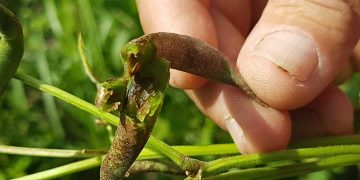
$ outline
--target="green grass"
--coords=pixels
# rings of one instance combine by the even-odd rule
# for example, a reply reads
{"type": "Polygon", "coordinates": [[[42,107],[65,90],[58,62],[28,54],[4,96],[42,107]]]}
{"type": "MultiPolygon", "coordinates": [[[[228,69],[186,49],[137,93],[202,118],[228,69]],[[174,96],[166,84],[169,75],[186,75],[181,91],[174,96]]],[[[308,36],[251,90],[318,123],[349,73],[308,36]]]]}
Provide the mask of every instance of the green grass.
{"type": "MultiPolygon", "coordinates": [[[[0,2],[13,11],[19,18],[23,26],[25,37],[25,55],[19,70],[67,91],[93,104],[96,88],[87,77],[82,66],[77,47],[77,37],[79,32],[83,35],[86,49],[86,54],[96,75],[102,80],[112,77],[119,77],[122,73],[122,65],[120,57],[120,49],[126,42],[143,34],[139,21],[135,3],[131,0],[120,1],[116,0],[80,0],[76,1],[66,0],[57,1],[53,0],[0,0],[0,2]]],[[[72,149],[92,148],[99,149],[107,149],[110,144],[107,132],[104,126],[95,124],[96,118],[53,97],[23,84],[16,80],[12,80],[8,89],[0,100],[0,144],[30,147],[72,149]]],[[[205,118],[183,92],[170,87],[166,96],[162,113],[156,125],[153,135],[171,144],[199,144],[217,142],[231,142],[229,136],[213,125],[207,125],[203,131],[217,131],[216,139],[199,131],[205,122],[205,118]]],[[[42,158],[0,154],[0,179],[14,178],[52,168],[74,161],[74,159],[42,158]]],[[[62,179],[97,177],[99,169],[94,167],[92,170],[64,177],[62,179]]]]}
{"type": "MultiPolygon", "coordinates": [[[[23,25],[25,37],[25,55],[19,70],[67,91],[89,102],[94,102],[96,87],[85,74],[77,49],[77,37],[79,32],[83,35],[86,49],[86,54],[96,75],[102,80],[112,77],[119,77],[122,73],[122,64],[120,58],[120,47],[133,38],[140,36],[142,32],[135,4],[132,0],[34,0],[0,0],[0,2],[13,11],[19,18],[23,25]]],[[[106,128],[95,123],[96,118],[88,113],[77,109],[55,98],[23,84],[19,81],[12,80],[8,89],[0,100],[0,144],[29,147],[71,149],[91,148],[96,149],[107,149],[110,144],[106,128]]],[[[173,88],[169,88],[166,95],[162,112],[152,134],[156,137],[172,145],[199,145],[231,142],[230,137],[200,113],[191,100],[181,91],[173,88]]],[[[67,164],[77,159],[45,158],[0,154],[0,180],[19,177],[67,164]]],[[[358,96],[360,80],[359,76],[354,76],[353,80],[342,87],[350,96],[355,106],[359,105],[359,96],[358,96]]],[[[98,179],[99,168],[93,168],[86,171],[65,176],[60,179],[98,179]]],[[[347,175],[347,170],[322,171],[315,175],[306,176],[310,179],[314,177],[323,177],[340,178],[347,175]]],[[[157,179],[177,179],[177,177],[157,175],[157,179]]],[[[146,178],[154,177],[154,174],[136,176],[132,178],[146,178]]]]}

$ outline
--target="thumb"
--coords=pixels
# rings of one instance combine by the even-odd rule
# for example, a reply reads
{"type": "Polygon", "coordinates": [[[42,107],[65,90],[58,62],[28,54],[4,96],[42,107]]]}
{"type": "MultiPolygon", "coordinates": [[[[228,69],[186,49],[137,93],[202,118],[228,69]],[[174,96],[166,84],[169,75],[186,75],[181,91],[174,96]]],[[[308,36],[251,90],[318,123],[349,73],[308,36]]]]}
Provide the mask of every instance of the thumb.
{"type": "Polygon", "coordinates": [[[259,98],[271,106],[281,109],[294,109],[302,106],[313,100],[334,78],[350,55],[360,35],[360,30],[359,3],[354,0],[352,4],[350,0],[346,1],[332,0],[325,1],[315,0],[302,1],[270,0],[267,5],[259,21],[248,37],[238,57],[237,65],[245,80],[259,98]]]}

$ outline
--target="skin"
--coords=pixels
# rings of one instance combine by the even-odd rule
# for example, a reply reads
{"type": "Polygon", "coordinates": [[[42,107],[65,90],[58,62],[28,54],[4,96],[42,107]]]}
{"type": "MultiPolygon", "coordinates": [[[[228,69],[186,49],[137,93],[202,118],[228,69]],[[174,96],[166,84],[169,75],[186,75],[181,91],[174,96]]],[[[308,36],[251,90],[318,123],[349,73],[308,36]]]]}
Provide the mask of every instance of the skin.
{"type": "MultiPolygon", "coordinates": [[[[351,134],[353,130],[353,109],[347,97],[336,87],[330,84],[347,60],[360,36],[359,8],[358,1],[340,1],[336,0],[324,1],[298,1],[272,0],[268,2],[263,0],[250,1],[246,0],[219,1],[215,0],[190,1],[174,0],[162,0],[156,1],[136,0],[142,25],[145,33],[164,32],[171,32],[191,36],[205,41],[225,54],[237,67],[246,82],[256,95],[271,107],[265,108],[255,103],[236,88],[221,84],[208,81],[197,76],[171,69],[170,82],[172,86],[184,89],[193,100],[202,112],[215,121],[221,128],[225,129],[225,122],[230,117],[234,119],[239,127],[236,132],[231,134],[242,153],[261,152],[284,149],[291,138],[298,138],[318,136],[351,134]],[[280,47],[277,39],[273,39],[267,44],[275,50],[261,48],[260,44],[265,38],[277,33],[278,38],[287,39],[289,32],[306,39],[303,48],[305,53],[300,55],[296,62],[291,61],[285,66],[275,63],[269,58],[259,58],[259,55],[275,52],[279,54],[284,53],[280,47]],[[308,49],[317,52],[309,55],[308,49]],[[309,69],[314,70],[310,74],[309,69]]],[[[297,44],[288,44],[292,46],[297,44]]]]}
{"type": "Polygon", "coordinates": [[[18,68],[22,58],[24,50],[23,33],[22,28],[20,23],[14,14],[4,6],[0,4],[0,80],[0,96],[4,91],[10,79],[14,75],[18,68]]]}

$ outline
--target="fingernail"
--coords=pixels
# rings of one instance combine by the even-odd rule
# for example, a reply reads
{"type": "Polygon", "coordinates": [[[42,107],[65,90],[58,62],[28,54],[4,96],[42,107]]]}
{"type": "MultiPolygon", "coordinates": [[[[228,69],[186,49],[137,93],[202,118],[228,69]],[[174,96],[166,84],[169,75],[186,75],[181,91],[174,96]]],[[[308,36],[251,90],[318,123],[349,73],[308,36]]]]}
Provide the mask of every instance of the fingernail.
{"type": "Polygon", "coordinates": [[[245,138],[244,133],[242,129],[239,125],[234,118],[230,117],[225,117],[225,119],[224,123],[227,130],[230,134],[234,142],[239,150],[242,154],[246,154],[247,152],[245,142],[246,141],[245,138]]]}
{"type": "Polygon", "coordinates": [[[318,64],[319,59],[318,54],[314,45],[310,39],[306,37],[302,34],[288,31],[278,31],[268,35],[256,46],[254,51],[254,55],[263,59],[269,60],[282,69],[286,71],[300,81],[304,81],[308,80],[313,72],[316,68],[318,64]]]}

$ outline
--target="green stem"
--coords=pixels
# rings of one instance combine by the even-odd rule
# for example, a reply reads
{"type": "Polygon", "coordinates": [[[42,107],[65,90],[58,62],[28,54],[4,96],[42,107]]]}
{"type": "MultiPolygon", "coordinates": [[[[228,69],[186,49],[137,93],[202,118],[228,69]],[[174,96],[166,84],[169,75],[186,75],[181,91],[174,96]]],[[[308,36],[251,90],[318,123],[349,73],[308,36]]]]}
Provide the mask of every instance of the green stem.
{"type": "MultiPolygon", "coordinates": [[[[91,158],[84,160],[79,161],[47,170],[29,175],[14,179],[15,180],[29,180],[48,179],[52,179],[61,177],[67,175],[85,170],[96,167],[100,165],[103,157],[99,156],[97,157],[91,158]]],[[[164,162],[144,161],[136,161],[129,170],[129,173],[153,172],[160,172],[170,174],[179,174],[177,175],[183,174],[183,171],[177,167],[174,167],[173,164],[168,164],[164,162]]]]}
{"type": "Polygon", "coordinates": [[[289,147],[293,149],[296,148],[317,147],[322,146],[341,145],[360,144],[360,135],[348,135],[346,136],[341,136],[325,137],[321,137],[305,139],[300,140],[293,142],[292,141],[289,145],[289,147]]]}
{"type": "MultiPolygon", "coordinates": [[[[16,78],[33,87],[40,90],[48,93],[64,101],[90,113],[103,119],[112,124],[117,125],[119,122],[119,118],[112,114],[101,110],[95,106],[77,97],[58,88],[42,82],[32,77],[18,72],[15,76],[16,78]]],[[[191,172],[197,172],[201,168],[202,164],[200,161],[187,157],[163,142],[151,136],[148,142],[150,147],[169,156],[175,163],[185,170],[191,172]]]]}
{"type": "MultiPolygon", "coordinates": [[[[325,148],[331,148],[325,153],[320,153],[325,149],[317,149],[317,148],[297,150],[291,150],[280,152],[276,152],[259,155],[260,154],[246,155],[229,158],[229,163],[225,164],[222,163],[218,160],[207,163],[205,172],[210,174],[224,170],[222,168],[240,167],[238,165],[247,159],[250,163],[247,165],[267,162],[275,160],[287,160],[285,159],[275,159],[281,157],[296,158],[296,159],[308,157],[315,157],[316,152],[318,156],[326,156],[332,153],[341,154],[345,152],[344,147],[347,147],[349,151],[353,152],[358,150],[359,146],[355,145],[353,146],[322,147],[325,148]],[[261,156],[262,161],[258,162],[261,156]],[[300,153],[300,156],[297,154],[300,153]]],[[[112,124],[117,125],[119,121],[118,117],[109,113],[102,111],[95,106],[60,89],[44,83],[30,76],[21,73],[17,73],[16,78],[35,88],[48,93],[92,114],[101,118],[112,124]]],[[[190,158],[159,140],[151,136],[148,142],[148,147],[155,150],[161,154],[165,154],[167,156],[183,169],[188,171],[195,172],[203,166],[203,162],[190,158]]],[[[347,136],[345,137],[336,137],[306,140],[292,144],[292,147],[305,146],[314,146],[334,144],[352,144],[360,142],[360,136],[347,136]]],[[[145,154],[139,156],[139,159],[154,156],[154,154],[145,154]]],[[[231,151],[236,150],[233,146],[231,151]]],[[[212,150],[216,151],[216,147],[212,150]]],[[[101,162],[93,166],[99,165],[101,162]]]]}
{"type": "MultiPolygon", "coordinates": [[[[89,49],[90,54],[88,54],[90,59],[93,63],[93,67],[97,67],[96,68],[97,75],[101,75],[102,77],[96,77],[100,79],[100,81],[104,80],[101,78],[103,77],[107,77],[108,74],[105,73],[109,72],[105,64],[104,57],[102,51],[102,47],[103,45],[100,37],[99,36],[100,33],[96,30],[100,29],[94,17],[94,12],[96,12],[92,9],[95,8],[96,10],[96,5],[87,0],[78,0],[80,1],[76,1],[77,5],[77,8],[82,9],[79,11],[79,19],[81,31],[85,38],[85,40],[89,40],[87,42],[89,49]]],[[[99,3],[96,4],[99,5],[99,3]]]]}
{"type": "Polygon", "coordinates": [[[275,179],[294,176],[315,172],[317,171],[329,169],[342,166],[346,166],[360,163],[360,155],[341,155],[325,158],[318,161],[312,162],[303,162],[295,164],[276,167],[270,167],[254,168],[224,173],[209,177],[203,179],[209,180],[214,179],[219,180],[224,179],[228,180],[235,179],[240,179],[244,180],[249,179],[275,179]]]}
{"type": "MultiPolygon", "coordinates": [[[[196,156],[217,155],[225,155],[238,154],[239,152],[235,145],[236,144],[213,144],[215,145],[191,146],[170,146],[173,148],[171,151],[174,149],[187,156],[196,156]]],[[[148,148],[144,148],[137,159],[138,160],[161,159],[160,158],[165,158],[164,154],[166,153],[160,153],[157,151],[148,148]]],[[[150,141],[156,144],[157,143],[153,141],[154,137],[150,137],[149,141],[150,141]]],[[[148,141],[147,147],[149,147],[149,143],[148,141]]],[[[176,159],[180,159],[182,158],[178,158],[176,159]]]]}
{"type": "MultiPolygon", "coordinates": [[[[82,154],[85,150],[72,150],[56,149],[34,148],[30,148],[18,147],[14,146],[0,145],[0,153],[12,154],[21,155],[35,156],[52,157],[85,157],[79,154],[81,151],[82,154]],[[52,152],[57,152],[68,154],[63,156],[62,155],[58,156],[57,153],[53,154],[52,152]],[[75,154],[78,154],[81,156],[72,156],[75,154]]],[[[222,155],[226,155],[239,154],[238,150],[235,145],[236,144],[217,144],[209,145],[193,146],[195,145],[187,146],[171,146],[171,147],[187,156],[196,157],[194,156],[199,156],[216,155],[214,156],[222,155]]],[[[162,154],[158,152],[148,148],[144,148],[137,159],[138,160],[142,160],[161,159],[167,157],[162,154]]],[[[360,139],[360,135],[354,135],[350,136],[338,137],[349,143],[350,144],[358,144],[350,139],[360,139]]],[[[87,155],[85,156],[91,156],[102,155],[106,153],[105,151],[97,150],[90,150],[86,149],[85,151],[87,155]],[[93,153],[95,151],[98,153],[93,153]]],[[[327,138],[321,138],[326,141],[327,138]]],[[[341,145],[340,143],[336,145],[341,145]]]]}
{"type": "Polygon", "coordinates": [[[64,101],[77,107],[105,120],[110,123],[114,125],[117,125],[119,121],[118,117],[110,113],[101,110],[92,104],[81,99],[73,95],[58,88],[45,83],[38,80],[28,75],[21,73],[18,72],[14,77],[22,81],[26,84],[31,86],[44,92],[46,92],[64,101]]]}
{"type": "MultiPolygon", "coordinates": [[[[16,78],[33,87],[40,90],[48,93],[56,97],[77,107],[90,113],[103,119],[112,124],[117,125],[119,121],[119,118],[112,114],[106,112],[99,109],[95,106],[79,98],[56,87],[49,85],[38,80],[30,76],[18,72],[15,76],[16,78]]],[[[168,156],[177,164],[181,167],[191,172],[196,171],[200,168],[200,161],[195,160],[187,157],[170,146],[157,139],[151,136],[148,143],[151,148],[157,150],[162,153],[168,156]]]]}
{"type": "Polygon", "coordinates": [[[89,78],[94,84],[98,84],[100,83],[98,79],[93,72],[93,71],[90,64],[85,52],[85,47],[81,33],[79,33],[78,36],[78,50],[83,66],[84,69],[86,74],[89,78]]]}
{"type": "Polygon", "coordinates": [[[271,162],[287,160],[298,160],[316,157],[326,157],[336,155],[352,154],[356,154],[360,157],[360,145],[338,145],[334,146],[311,148],[296,149],[290,150],[286,150],[261,154],[255,153],[257,154],[249,154],[218,159],[207,163],[203,171],[204,173],[209,175],[221,173],[233,168],[244,168],[253,167],[257,165],[265,164],[271,162]]]}
{"type": "Polygon", "coordinates": [[[100,157],[96,157],[72,163],[62,166],[37,173],[36,173],[18,178],[15,179],[18,180],[29,180],[48,179],[52,179],[64,176],[70,174],[88,169],[99,166],[100,165],[102,161],[102,157],[98,156],[100,157]]]}
{"type": "MultiPolygon", "coordinates": [[[[204,179],[238,179],[240,176],[242,180],[243,179],[260,178],[269,177],[270,179],[275,178],[285,177],[298,175],[317,171],[327,169],[359,163],[360,161],[360,155],[341,155],[332,157],[323,159],[317,162],[307,163],[304,162],[293,165],[274,167],[254,168],[216,175],[204,179]]],[[[69,174],[77,172],[99,166],[102,161],[100,157],[95,157],[62,166],[44,171],[26,176],[17,179],[48,179],[60,177],[69,174]]]]}
{"type": "Polygon", "coordinates": [[[36,148],[20,147],[12,146],[0,145],[0,153],[12,154],[19,155],[36,156],[43,157],[47,157],[68,158],[83,158],[97,156],[105,154],[107,152],[100,150],[85,149],[81,150],[74,150],[54,149],[36,148]]]}
{"type": "MultiPolygon", "coordinates": [[[[73,150],[59,149],[35,148],[0,145],[0,153],[8,154],[21,155],[34,156],[47,157],[70,158],[80,158],[97,156],[106,154],[106,151],[94,149],[73,150]]],[[[176,150],[182,153],[187,156],[196,156],[217,155],[226,155],[235,154],[239,152],[234,144],[214,144],[216,145],[196,146],[171,146],[176,150]]],[[[166,156],[148,148],[144,148],[137,159],[138,160],[142,160],[161,159],[166,158],[166,156]]]]}
{"type": "MultiPolygon", "coordinates": [[[[322,157],[345,154],[360,154],[360,145],[345,145],[343,146],[337,146],[292,150],[262,154],[254,154],[230,157],[208,162],[204,168],[204,174],[210,175],[216,173],[223,172],[232,168],[247,167],[254,166],[270,162],[277,161],[304,159],[314,157],[322,157]]],[[[24,177],[25,180],[29,177],[47,177],[60,177],[60,176],[77,172],[99,166],[101,161],[94,162],[90,160],[85,160],[76,162],[80,167],[74,167],[70,164],[48,170],[24,177]],[[58,168],[62,171],[57,172],[53,170],[58,168]],[[69,171],[70,172],[65,171],[64,168],[69,171]]],[[[47,149],[37,152],[32,147],[28,153],[23,153],[24,149],[16,147],[15,149],[7,150],[3,150],[3,152],[8,153],[9,151],[16,152],[12,154],[32,155],[41,153],[49,157],[55,157],[54,154],[58,157],[83,157],[85,156],[73,154],[84,153],[84,151],[76,150],[47,150],[47,149]]],[[[180,146],[174,146],[175,149],[182,152],[187,155],[205,155],[200,153],[202,149],[208,152],[210,148],[216,151],[217,147],[222,148],[220,147],[235,146],[232,144],[226,144],[224,145],[196,146],[192,147],[180,146]]],[[[144,149],[137,160],[153,159],[158,158],[164,158],[161,155],[148,149],[144,149]]],[[[175,155],[175,159],[182,163],[184,163],[178,155],[175,155]]],[[[94,153],[85,151],[85,154],[90,156],[95,154],[94,153]]],[[[165,154],[169,156],[168,147],[165,147],[165,154]]],[[[206,155],[218,155],[220,151],[217,153],[209,153],[206,155]]],[[[341,166],[342,164],[337,165],[341,166]]]]}
{"type": "Polygon", "coordinates": [[[176,150],[162,141],[150,136],[146,146],[157,151],[162,154],[166,155],[168,157],[183,170],[187,171],[192,174],[196,174],[199,170],[203,168],[204,164],[202,161],[195,159],[189,157],[176,150]]]}

